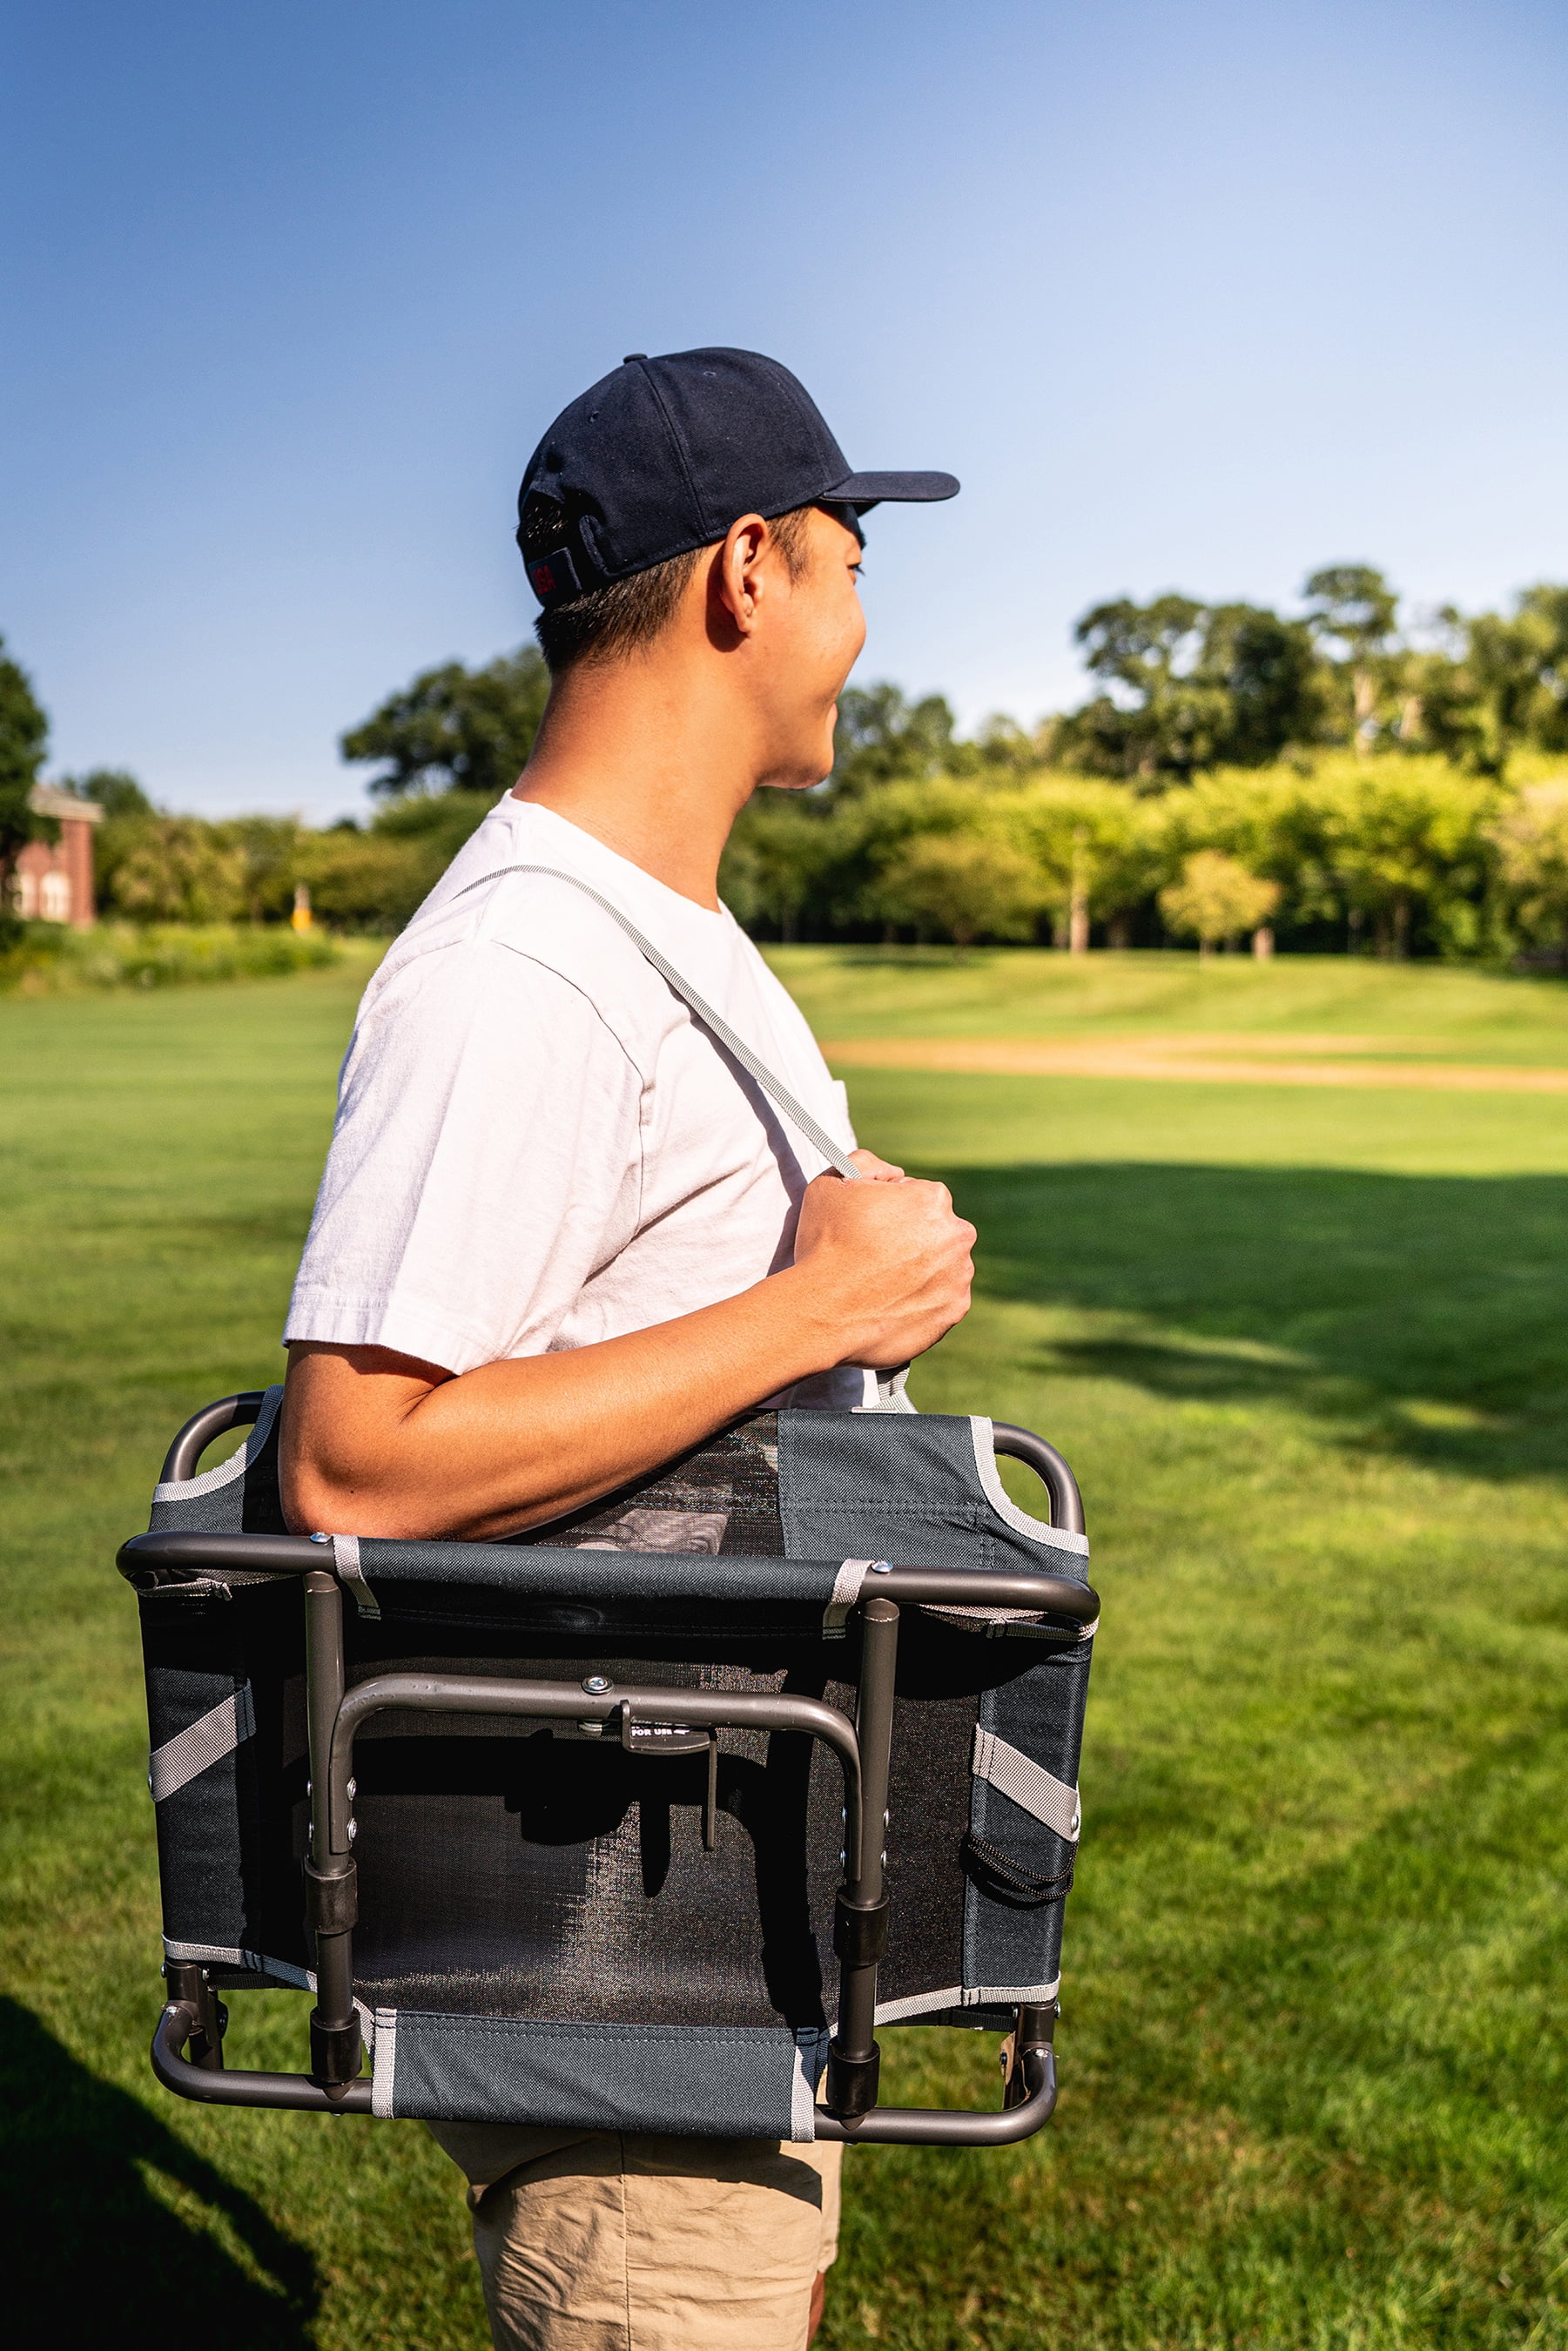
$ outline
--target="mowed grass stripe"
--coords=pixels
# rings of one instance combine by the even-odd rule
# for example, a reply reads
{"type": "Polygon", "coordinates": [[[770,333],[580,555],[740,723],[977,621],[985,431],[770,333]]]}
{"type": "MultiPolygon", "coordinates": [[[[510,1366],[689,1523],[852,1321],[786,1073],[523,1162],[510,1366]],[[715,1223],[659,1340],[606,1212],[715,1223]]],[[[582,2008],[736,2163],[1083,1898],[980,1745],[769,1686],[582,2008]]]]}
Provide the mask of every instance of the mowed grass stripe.
{"type": "Polygon", "coordinates": [[[1248,956],[1218,956],[1204,965],[1194,953],[1064,954],[1043,950],[788,946],[768,948],[768,958],[798,998],[819,1036],[845,1040],[885,1037],[1066,1039],[1135,1038],[1146,1046],[1176,1037],[1246,1039],[1260,1052],[1278,1040],[1318,1052],[1337,1036],[1343,1052],[1411,1050],[1485,1063],[1568,1067],[1568,988],[1561,979],[1497,974],[1471,967],[1387,963],[1342,956],[1280,956],[1263,965],[1248,956]]]}
{"type": "Polygon", "coordinates": [[[1184,1050],[1179,1037],[1150,1040],[1110,1039],[1099,1043],[1018,1039],[824,1039],[823,1050],[832,1063],[845,1069],[886,1068],[941,1072],[1103,1077],[1155,1081],[1559,1094],[1568,1092],[1568,1070],[1381,1060],[1363,1062],[1326,1058],[1317,1061],[1184,1050]]]}

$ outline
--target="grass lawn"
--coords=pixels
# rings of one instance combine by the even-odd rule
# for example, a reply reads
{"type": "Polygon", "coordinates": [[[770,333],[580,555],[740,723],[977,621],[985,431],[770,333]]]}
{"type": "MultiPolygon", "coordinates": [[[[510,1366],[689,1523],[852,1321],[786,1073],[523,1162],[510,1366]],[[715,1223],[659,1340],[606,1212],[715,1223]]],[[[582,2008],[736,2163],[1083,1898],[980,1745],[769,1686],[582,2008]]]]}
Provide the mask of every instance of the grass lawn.
{"type": "MultiPolygon", "coordinates": [[[[1568,1598],[1562,1530],[1568,1373],[1568,1102],[1549,1099],[862,1071],[850,1078],[862,1139],[948,1181],[983,1233],[977,1311],[916,1374],[923,1404],[1019,1419],[1055,1437],[1080,1469],[1104,1605],[1084,1761],[1085,1842],[1068,1925],[1059,2119],[1006,2154],[868,2150],[851,2156],[845,2251],[831,2284],[826,2346],[1469,2346],[1568,2345],[1567,2031],[1568,1598]]],[[[5,1332],[3,1844],[0,2131],[16,2343],[40,2346],[152,2335],[254,2346],[479,2346],[486,2336],[455,2176],[416,2126],[201,2111],[163,2097],[144,2062],[158,1997],[156,1896],[133,1603],[111,1569],[175,1425],[201,1399],[275,1375],[277,1331],[314,1188],[361,966],[208,990],[0,1004],[5,1332]]],[[[1284,959],[1269,968],[1176,957],[925,956],[785,949],[777,960],[824,1035],[1301,1029],[1450,1040],[1456,1058],[1568,1062],[1568,988],[1463,973],[1284,959]]],[[[995,2045],[988,2037],[891,2032],[892,2095],[993,2100],[995,2045]]],[[[234,2001],[237,2062],[298,2063],[302,2003],[255,1995],[234,2001]]]]}
{"type": "Polygon", "coordinates": [[[1568,1065],[1568,990],[1552,979],[1499,978],[1482,971],[1324,956],[1282,956],[1261,967],[1249,956],[1218,956],[1204,966],[1193,953],[1099,954],[1075,958],[1040,950],[977,949],[959,958],[949,949],[807,948],[769,948],[768,956],[822,1037],[1088,1037],[1107,1032],[1128,1037],[1215,1031],[1243,1036],[1386,1038],[1391,1055],[1416,1044],[1427,1054],[1467,1061],[1568,1065]]]}

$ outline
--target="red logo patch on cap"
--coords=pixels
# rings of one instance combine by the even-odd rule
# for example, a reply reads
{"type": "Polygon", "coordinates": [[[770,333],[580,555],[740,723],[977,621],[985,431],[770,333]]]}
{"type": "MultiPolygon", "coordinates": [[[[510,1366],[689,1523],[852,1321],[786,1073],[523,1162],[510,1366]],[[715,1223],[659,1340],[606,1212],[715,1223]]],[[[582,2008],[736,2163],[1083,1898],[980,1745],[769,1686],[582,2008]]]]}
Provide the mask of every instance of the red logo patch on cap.
{"type": "Polygon", "coordinates": [[[547,596],[554,591],[556,585],[555,576],[549,565],[540,561],[532,567],[531,579],[537,593],[542,597],[547,596]]]}

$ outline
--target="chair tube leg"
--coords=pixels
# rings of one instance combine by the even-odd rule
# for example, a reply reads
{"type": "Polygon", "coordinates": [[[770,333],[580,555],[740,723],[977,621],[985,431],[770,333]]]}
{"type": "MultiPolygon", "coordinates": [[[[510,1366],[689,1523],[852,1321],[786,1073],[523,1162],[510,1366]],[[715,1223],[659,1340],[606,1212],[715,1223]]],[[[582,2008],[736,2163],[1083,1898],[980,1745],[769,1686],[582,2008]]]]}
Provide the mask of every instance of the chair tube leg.
{"type": "Polygon", "coordinates": [[[189,2037],[187,2063],[211,2072],[224,2070],[222,2041],[228,2021],[227,2010],[213,1991],[204,1968],[199,1963],[165,1961],[162,1971],[168,1986],[168,2001],[186,2003],[194,2012],[196,2022],[189,2037]]]}
{"type": "Polygon", "coordinates": [[[306,1915],[316,1945],[317,2003],[310,2017],[311,2077],[329,2092],[346,2085],[360,2074],[361,2060],[361,2031],[352,1994],[352,1929],[357,1918],[356,1869],[352,1858],[348,1791],[332,1786],[331,1735],[345,1690],[341,1590],[334,1575],[317,1569],[305,1576],[307,1698],[310,1769],[310,1848],[305,1869],[306,1915]]]}
{"type": "Polygon", "coordinates": [[[830,2112],[845,2120],[870,2112],[877,2103],[880,2050],[873,2035],[878,1964],[887,1944],[887,1907],[883,1877],[899,1615],[897,1604],[875,1593],[863,1605],[857,1730],[862,1767],[861,1816],[855,1857],[859,1869],[840,1894],[835,1908],[835,1948],[841,1961],[838,2029],[829,2053],[826,2104],[830,2112]]]}
{"type": "Polygon", "coordinates": [[[1004,2048],[1005,2110],[1024,2105],[1031,2095],[1026,2076],[1030,2069],[1026,2061],[1032,2057],[1050,2060],[1054,2082],[1053,2037],[1059,2009],[1055,2001],[1042,2006],[1020,2006],[1017,2011],[1015,2032],[1004,2048]]]}

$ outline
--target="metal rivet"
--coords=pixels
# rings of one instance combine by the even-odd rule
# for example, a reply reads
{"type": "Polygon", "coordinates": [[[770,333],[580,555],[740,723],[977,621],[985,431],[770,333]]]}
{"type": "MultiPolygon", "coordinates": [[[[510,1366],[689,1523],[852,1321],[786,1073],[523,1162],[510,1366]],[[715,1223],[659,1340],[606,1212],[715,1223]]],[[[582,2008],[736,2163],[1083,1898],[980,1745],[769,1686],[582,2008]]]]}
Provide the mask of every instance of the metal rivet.
{"type": "Polygon", "coordinates": [[[329,1533],[318,1531],[310,1534],[309,1539],[312,1542],[319,1544],[329,1543],[332,1539],[329,1533]]]}
{"type": "Polygon", "coordinates": [[[347,1783],[347,1794],[350,1801],[354,1799],[357,1794],[357,1780],[350,1777],[347,1783]]]}
{"type": "Polygon", "coordinates": [[[892,1572],[890,1563],[883,1562],[874,1563],[869,1571],[873,1574],[886,1574],[892,1572]]]}
{"type": "Polygon", "coordinates": [[[583,1678],[580,1685],[585,1693],[595,1696],[604,1695],[609,1692],[612,1686],[609,1678],[601,1675],[593,1675],[583,1678]]]}
{"type": "Polygon", "coordinates": [[[349,1842],[352,1843],[357,1835],[357,1823],[351,1819],[347,1824],[347,1834],[349,1842]]]}

